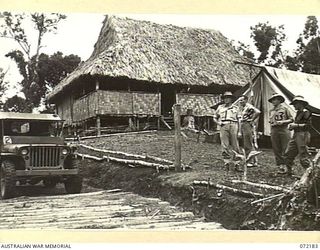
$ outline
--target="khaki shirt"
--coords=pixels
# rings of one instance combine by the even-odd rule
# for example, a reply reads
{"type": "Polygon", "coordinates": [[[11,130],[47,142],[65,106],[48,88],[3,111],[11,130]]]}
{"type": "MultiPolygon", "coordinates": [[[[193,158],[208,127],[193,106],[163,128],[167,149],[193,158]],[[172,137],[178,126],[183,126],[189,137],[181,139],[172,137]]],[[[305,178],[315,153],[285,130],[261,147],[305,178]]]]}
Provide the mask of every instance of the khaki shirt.
{"type": "Polygon", "coordinates": [[[226,121],[230,121],[237,122],[240,116],[239,109],[239,107],[235,105],[232,105],[228,107],[227,108],[225,104],[220,104],[215,112],[214,117],[217,119],[221,119],[219,120],[223,122],[226,121]]]}
{"type": "Polygon", "coordinates": [[[260,110],[255,107],[251,104],[250,103],[246,103],[244,107],[240,107],[240,121],[243,122],[248,121],[252,121],[254,114],[260,114],[261,112],[260,110]]]}
{"type": "Polygon", "coordinates": [[[281,104],[277,106],[277,107],[270,110],[269,123],[270,121],[271,126],[275,126],[275,122],[280,121],[291,119],[293,120],[293,118],[290,112],[287,107],[281,104]]]}

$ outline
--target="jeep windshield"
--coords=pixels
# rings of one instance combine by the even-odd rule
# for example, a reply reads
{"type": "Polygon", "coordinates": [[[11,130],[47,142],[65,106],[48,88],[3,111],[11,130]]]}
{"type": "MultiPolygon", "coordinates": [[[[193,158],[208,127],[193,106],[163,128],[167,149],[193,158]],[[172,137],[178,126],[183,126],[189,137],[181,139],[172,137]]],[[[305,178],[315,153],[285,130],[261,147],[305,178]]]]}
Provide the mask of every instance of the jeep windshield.
{"type": "Polygon", "coordinates": [[[37,136],[50,137],[54,137],[59,135],[58,133],[61,127],[60,122],[52,121],[36,121],[30,120],[32,121],[20,120],[5,120],[3,123],[3,135],[8,136],[37,136]]]}

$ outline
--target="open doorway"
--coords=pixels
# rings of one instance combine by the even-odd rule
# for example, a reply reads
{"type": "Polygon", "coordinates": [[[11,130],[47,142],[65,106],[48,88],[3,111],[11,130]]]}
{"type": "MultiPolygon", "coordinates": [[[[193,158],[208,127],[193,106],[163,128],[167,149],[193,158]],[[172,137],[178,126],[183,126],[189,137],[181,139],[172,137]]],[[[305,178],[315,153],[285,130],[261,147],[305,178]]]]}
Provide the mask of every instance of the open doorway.
{"type": "Polygon", "coordinates": [[[161,115],[166,116],[164,117],[171,116],[172,116],[172,107],[176,102],[176,91],[173,85],[163,85],[160,87],[161,97],[161,115]]]}

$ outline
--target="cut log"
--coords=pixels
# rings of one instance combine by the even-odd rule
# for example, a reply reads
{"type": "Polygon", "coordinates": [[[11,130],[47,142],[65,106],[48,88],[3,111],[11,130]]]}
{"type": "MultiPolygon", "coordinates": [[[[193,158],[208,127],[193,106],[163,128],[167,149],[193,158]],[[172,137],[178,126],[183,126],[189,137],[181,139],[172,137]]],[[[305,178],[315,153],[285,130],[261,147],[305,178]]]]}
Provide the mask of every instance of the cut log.
{"type": "Polygon", "coordinates": [[[279,186],[274,186],[266,184],[256,183],[248,181],[236,180],[232,180],[232,183],[240,183],[255,187],[260,188],[271,190],[285,192],[287,192],[291,189],[283,187],[279,186]]]}
{"type": "Polygon", "coordinates": [[[145,167],[150,167],[155,168],[158,170],[163,169],[167,170],[172,169],[174,169],[174,166],[158,164],[159,163],[152,163],[144,161],[138,160],[122,159],[114,157],[108,156],[104,156],[103,158],[107,160],[116,162],[121,163],[128,164],[137,165],[145,167]]]}
{"type": "Polygon", "coordinates": [[[139,155],[128,153],[117,151],[108,150],[104,149],[100,149],[90,146],[83,144],[79,144],[80,147],[91,150],[97,152],[102,153],[113,154],[126,157],[130,157],[138,159],[145,159],[148,157],[140,155],[139,155]]]}
{"type": "Polygon", "coordinates": [[[258,198],[263,198],[264,196],[263,194],[249,191],[240,189],[238,189],[223,185],[214,183],[209,181],[198,181],[196,180],[192,183],[195,185],[205,186],[208,187],[213,187],[217,189],[222,189],[235,194],[247,197],[255,198],[260,197],[258,198]]]}
{"type": "Polygon", "coordinates": [[[83,159],[88,159],[98,161],[103,161],[104,159],[102,158],[86,154],[76,153],[75,152],[76,157],[81,157],[83,159]]]}
{"type": "MultiPolygon", "coordinates": [[[[122,152],[118,151],[114,151],[102,149],[94,148],[94,147],[82,144],[79,144],[79,146],[96,152],[103,153],[112,154],[127,157],[139,159],[144,160],[151,160],[155,161],[161,165],[173,165],[173,162],[165,159],[148,155],[140,155],[122,152]]],[[[185,169],[191,169],[191,167],[186,165],[182,164],[182,168],[185,169]]],[[[108,160],[109,156],[105,156],[108,160]]],[[[80,155],[82,154],[77,153],[80,155]]]]}
{"type": "Polygon", "coordinates": [[[173,166],[158,164],[159,163],[154,163],[138,160],[123,159],[109,156],[103,156],[102,158],[89,155],[85,154],[76,153],[76,156],[78,156],[82,158],[83,159],[88,159],[92,160],[101,161],[106,160],[115,162],[122,163],[130,165],[137,165],[147,167],[149,167],[156,168],[157,170],[164,169],[166,170],[173,169],[175,168],[173,166]]]}
{"type": "Polygon", "coordinates": [[[173,162],[168,160],[153,156],[147,155],[140,155],[128,153],[123,152],[119,151],[108,150],[104,149],[100,149],[90,146],[83,144],[79,144],[79,146],[96,152],[110,154],[112,154],[127,157],[139,159],[144,160],[152,160],[160,163],[167,164],[173,164],[173,162]]]}
{"type": "Polygon", "coordinates": [[[148,155],[146,155],[146,159],[154,160],[154,161],[166,163],[166,164],[170,164],[170,165],[174,163],[172,161],[157,157],[148,155]]]}

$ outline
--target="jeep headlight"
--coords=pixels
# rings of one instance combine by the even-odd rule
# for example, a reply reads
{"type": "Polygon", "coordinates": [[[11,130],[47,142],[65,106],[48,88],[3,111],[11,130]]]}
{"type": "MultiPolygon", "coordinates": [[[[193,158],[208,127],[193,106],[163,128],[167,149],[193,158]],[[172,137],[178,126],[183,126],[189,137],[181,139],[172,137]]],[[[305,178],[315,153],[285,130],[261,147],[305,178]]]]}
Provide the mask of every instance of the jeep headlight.
{"type": "Polygon", "coordinates": [[[3,143],[6,144],[12,144],[12,140],[10,136],[3,136],[3,143]]]}
{"type": "Polygon", "coordinates": [[[21,154],[25,156],[26,155],[30,152],[29,151],[28,149],[22,149],[21,152],[21,154]]]}
{"type": "Polygon", "coordinates": [[[63,150],[62,148],[62,153],[63,155],[67,155],[69,152],[69,150],[65,148],[63,150]]]}

